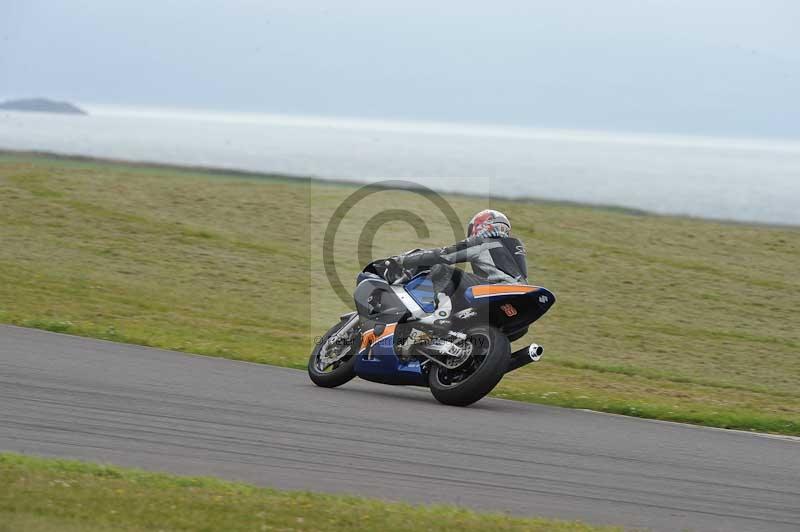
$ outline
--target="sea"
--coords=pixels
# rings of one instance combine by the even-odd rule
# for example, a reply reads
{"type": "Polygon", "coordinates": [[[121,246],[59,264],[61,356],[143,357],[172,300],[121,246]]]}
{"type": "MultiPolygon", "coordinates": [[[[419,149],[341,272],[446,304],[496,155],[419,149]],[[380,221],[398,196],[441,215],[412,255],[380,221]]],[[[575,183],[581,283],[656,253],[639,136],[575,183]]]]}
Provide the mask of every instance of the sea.
{"type": "Polygon", "coordinates": [[[776,225],[800,225],[800,140],[730,138],[531,128],[494,125],[443,123],[129,107],[84,104],[89,116],[0,111],[0,149],[45,151],[62,154],[222,168],[362,182],[400,179],[424,185],[437,191],[466,193],[487,197],[532,198],[622,207],[662,214],[776,225]]]}

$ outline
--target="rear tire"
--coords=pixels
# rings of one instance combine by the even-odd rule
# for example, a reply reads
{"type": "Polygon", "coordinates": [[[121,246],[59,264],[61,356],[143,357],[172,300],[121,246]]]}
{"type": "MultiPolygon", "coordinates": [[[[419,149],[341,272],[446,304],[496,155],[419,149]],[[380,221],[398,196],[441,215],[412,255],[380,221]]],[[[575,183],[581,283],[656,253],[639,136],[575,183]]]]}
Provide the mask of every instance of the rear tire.
{"type": "Polygon", "coordinates": [[[467,406],[476,402],[489,393],[500,381],[508,368],[511,351],[509,339],[502,333],[493,327],[481,326],[464,331],[468,337],[474,339],[487,340],[489,345],[483,348],[485,353],[477,368],[471,374],[456,383],[451,377],[451,371],[437,364],[432,364],[429,374],[429,386],[432,394],[441,403],[453,406],[467,406]]]}
{"type": "MultiPolygon", "coordinates": [[[[329,371],[321,371],[317,365],[320,352],[332,335],[339,331],[349,320],[343,320],[329,330],[317,344],[311,354],[308,364],[308,374],[311,380],[318,386],[326,388],[332,388],[340,386],[350,381],[356,376],[354,369],[359,345],[359,341],[353,341],[349,346],[343,348],[352,350],[353,352],[347,355],[341,360],[335,363],[333,368],[329,371]]],[[[358,325],[355,326],[356,333],[360,330],[358,325]]],[[[360,341],[360,334],[356,334],[356,338],[360,341]]]]}

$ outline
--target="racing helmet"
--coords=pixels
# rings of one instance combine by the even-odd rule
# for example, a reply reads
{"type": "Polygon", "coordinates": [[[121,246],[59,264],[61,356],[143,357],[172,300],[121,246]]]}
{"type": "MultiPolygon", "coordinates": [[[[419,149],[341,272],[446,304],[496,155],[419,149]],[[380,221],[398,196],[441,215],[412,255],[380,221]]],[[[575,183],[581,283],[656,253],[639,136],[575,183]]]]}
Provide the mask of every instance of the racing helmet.
{"type": "Polygon", "coordinates": [[[472,217],[467,227],[467,237],[480,236],[509,236],[511,229],[511,224],[508,218],[502,213],[495,210],[488,209],[479,212],[472,217]]]}

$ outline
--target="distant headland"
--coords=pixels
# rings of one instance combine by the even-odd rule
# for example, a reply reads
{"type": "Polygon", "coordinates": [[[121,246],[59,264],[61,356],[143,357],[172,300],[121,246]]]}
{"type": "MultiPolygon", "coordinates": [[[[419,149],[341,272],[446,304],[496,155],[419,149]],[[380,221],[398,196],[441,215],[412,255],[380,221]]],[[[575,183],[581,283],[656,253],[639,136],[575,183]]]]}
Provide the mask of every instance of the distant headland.
{"type": "Polygon", "coordinates": [[[33,98],[29,99],[19,99],[0,102],[0,110],[53,113],[65,114],[88,115],[86,111],[70,103],[66,102],[56,101],[43,98],[33,98]]]}

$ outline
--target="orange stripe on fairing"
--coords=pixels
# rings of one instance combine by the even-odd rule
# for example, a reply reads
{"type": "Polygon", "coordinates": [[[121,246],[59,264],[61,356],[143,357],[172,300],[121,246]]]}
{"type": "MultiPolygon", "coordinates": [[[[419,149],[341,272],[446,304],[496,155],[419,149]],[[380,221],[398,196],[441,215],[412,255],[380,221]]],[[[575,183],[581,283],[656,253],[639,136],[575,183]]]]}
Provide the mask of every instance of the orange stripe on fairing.
{"type": "Polygon", "coordinates": [[[371,329],[362,333],[362,339],[361,343],[360,350],[370,347],[384,338],[394,334],[397,324],[393,324],[386,325],[384,332],[377,338],[374,332],[374,329],[371,329]]]}
{"type": "Polygon", "coordinates": [[[539,287],[527,285],[478,285],[472,287],[473,297],[485,297],[495,295],[507,295],[524,294],[538,291],[539,287]]]}

